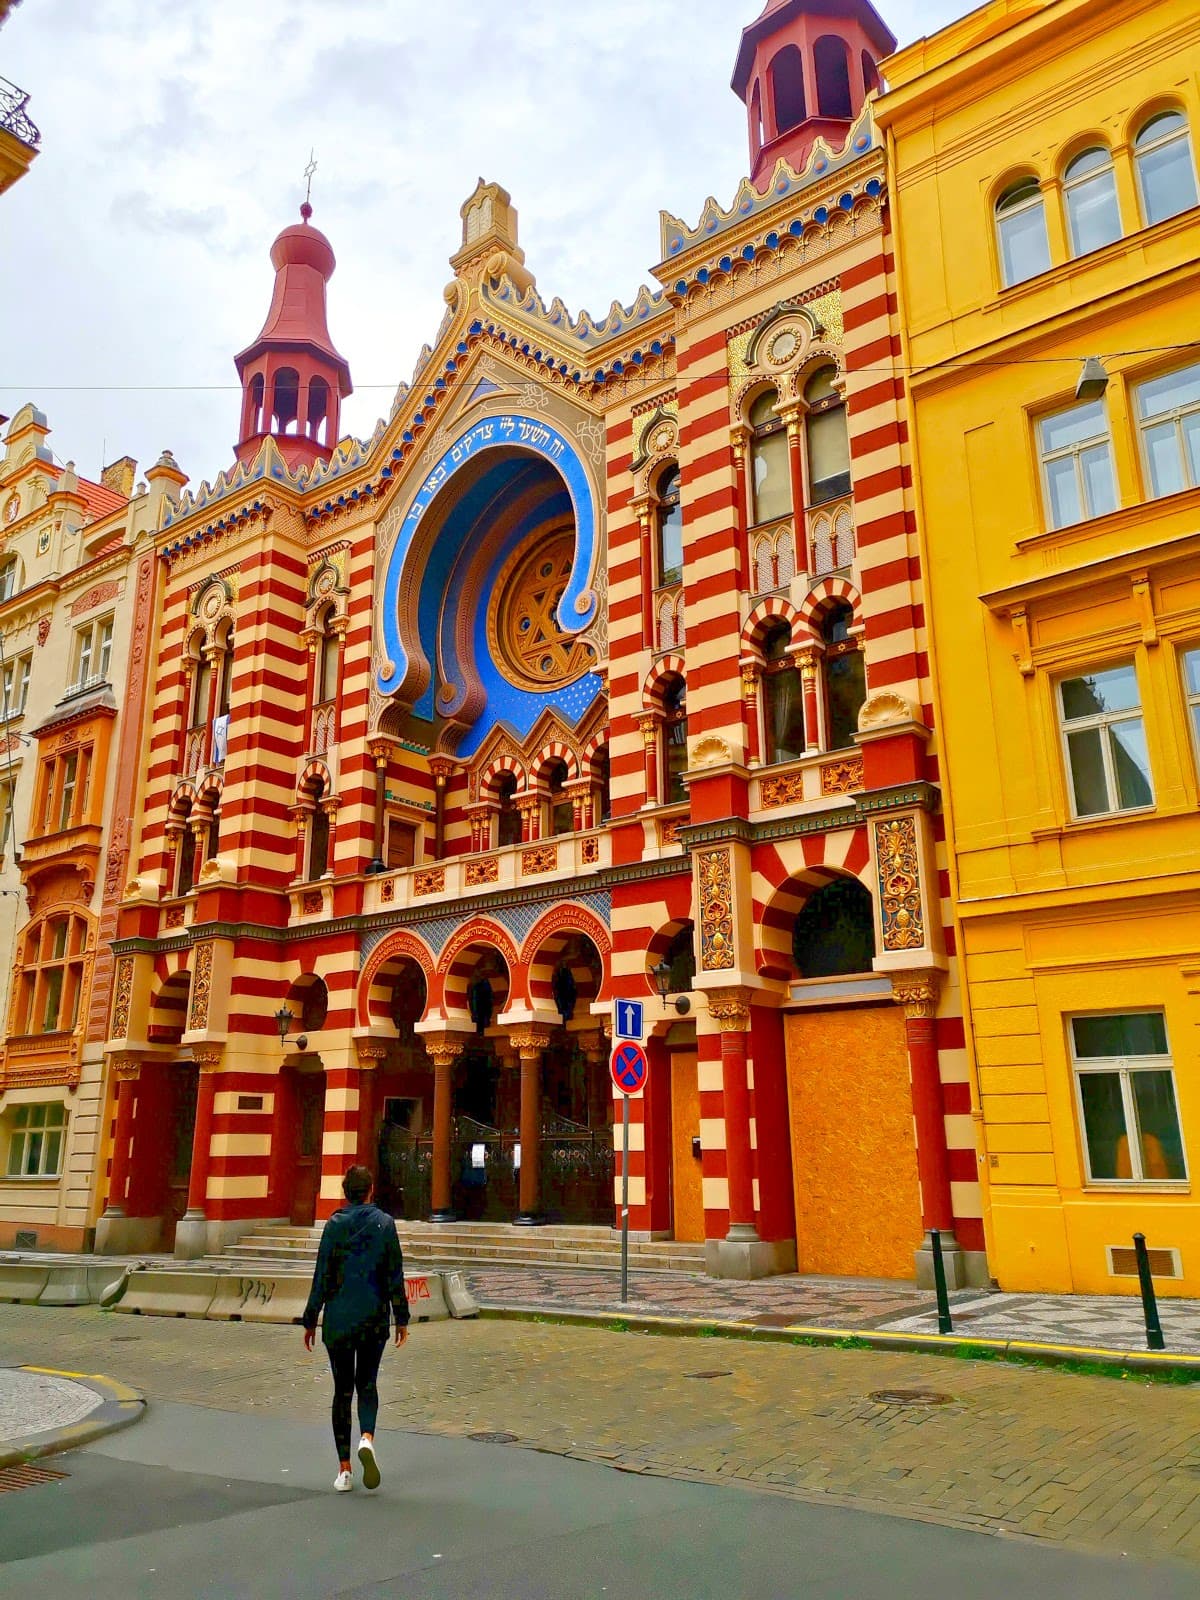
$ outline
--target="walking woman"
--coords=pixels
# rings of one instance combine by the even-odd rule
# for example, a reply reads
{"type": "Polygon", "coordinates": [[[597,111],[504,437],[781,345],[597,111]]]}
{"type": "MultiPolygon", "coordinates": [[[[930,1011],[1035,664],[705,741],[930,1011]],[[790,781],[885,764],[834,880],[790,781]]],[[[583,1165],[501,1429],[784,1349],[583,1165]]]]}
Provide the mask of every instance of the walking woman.
{"type": "Polygon", "coordinates": [[[408,1339],[409,1308],[405,1288],[402,1254],[393,1218],[369,1202],[374,1180],[367,1167],[355,1165],[346,1172],[342,1188],[348,1204],[328,1219],[323,1230],[310,1296],[302,1318],[305,1349],[312,1352],[318,1320],[324,1307],[323,1336],[333,1374],[332,1422],[339,1464],[334,1490],[345,1493],[353,1488],[351,1457],[351,1399],[357,1393],[360,1439],[358,1454],[366,1489],[377,1489],[381,1476],[374,1440],[379,1404],[377,1376],[393,1315],[397,1347],[408,1339]]]}

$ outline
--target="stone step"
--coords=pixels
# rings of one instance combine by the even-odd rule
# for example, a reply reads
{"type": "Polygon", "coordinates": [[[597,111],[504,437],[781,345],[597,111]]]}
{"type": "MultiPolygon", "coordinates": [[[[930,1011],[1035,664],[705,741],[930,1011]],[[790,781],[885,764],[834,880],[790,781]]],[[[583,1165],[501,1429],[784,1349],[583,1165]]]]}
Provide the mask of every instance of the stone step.
{"type": "MultiPolygon", "coordinates": [[[[545,1248],[531,1242],[520,1247],[475,1243],[446,1243],[445,1248],[402,1242],[406,1257],[413,1264],[430,1263],[485,1266],[492,1265],[617,1268],[620,1258],[619,1244],[612,1248],[570,1248],[563,1244],[545,1248]]],[[[311,1268],[316,1258],[316,1248],[271,1246],[254,1239],[227,1247],[221,1256],[210,1258],[234,1269],[237,1265],[271,1263],[276,1267],[311,1268]]],[[[630,1245],[630,1265],[646,1270],[701,1272],[705,1269],[703,1248],[630,1245]]]]}
{"type": "MultiPolygon", "coordinates": [[[[613,1273],[619,1269],[619,1257],[565,1262],[560,1259],[541,1260],[527,1256],[518,1257],[496,1252],[480,1259],[465,1260],[457,1254],[450,1257],[405,1254],[409,1271],[423,1269],[471,1270],[506,1269],[568,1268],[573,1271],[613,1273]]],[[[247,1275],[267,1275],[285,1270],[296,1272],[301,1270],[301,1265],[295,1258],[285,1261],[248,1255],[232,1261],[226,1256],[204,1257],[204,1265],[213,1269],[247,1275]]],[[[683,1274],[696,1274],[703,1268],[694,1261],[676,1259],[640,1261],[630,1257],[630,1272],[677,1272],[683,1274]]],[[[312,1261],[303,1264],[311,1269],[312,1261]]]]}
{"type": "MultiPolygon", "coordinates": [[[[413,1233],[401,1228],[399,1235],[402,1245],[415,1250],[436,1249],[442,1253],[454,1249],[500,1248],[519,1252],[525,1248],[569,1252],[578,1250],[620,1252],[620,1237],[602,1229],[578,1238],[558,1238],[544,1229],[514,1229],[496,1233],[486,1233],[447,1226],[428,1233],[413,1233]]],[[[300,1237],[265,1232],[244,1235],[231,1249],[249,1248],[267,1251],[315,1253],[319,1243],[319,1232],[300,1237]]],[[[689,1255],[703,1261],[704,1246],[669,1240],[631,1239],[630,1250],[651,1254],[689,1255]]]]}
{"type": "MultiPolygon", "coordinates": [[[[503,1240],[535,1234],[541,1238],[591,1240],[612,1238],[614,1233],[608,1226],[551,1224],[531,1228],[505,1223],[454,1223],[438,1224],[400,1219],[397,1224],[400,1237],[425,1238],[466,1237],[491,1240],[503,1240]]],[[[307,1227],[265,1223],[250,1229],[244,1237],[319,1241],[322,1225],[307,1227]]]]}

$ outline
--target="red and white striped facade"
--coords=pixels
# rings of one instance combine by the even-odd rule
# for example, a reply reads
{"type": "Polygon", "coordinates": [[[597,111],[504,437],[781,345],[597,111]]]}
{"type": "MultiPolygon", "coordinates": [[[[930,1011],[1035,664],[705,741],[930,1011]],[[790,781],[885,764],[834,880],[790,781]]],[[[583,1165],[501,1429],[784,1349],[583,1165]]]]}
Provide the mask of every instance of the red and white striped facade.
{"type": "MultiPolygon", "coordinates": [[[[636,1231],[706,1241],[710,1271],[743,1276],[794,1269],[879,1274],[882,1265],[837,1218],[900,1214],[903,1238],[881,1269],[910,1274],[929,1227],[954,1235],[965,1276],[986,1277],[970,1102],[937,786],[937,760],[903,407],[884,155],[866,109],[836,151],[819,138],[800,173],[785,165],[689,229],[664,214],[661,288],[598,323],[542,301],[525,266],[506,194],[486,185],[467,203],[446,320],[390,415],[366,444],[345,441],[296,470],[269,432],[254,456],[182,500],[159,535],[162,582],[136,868],[122,909],[110,1049],[118,1083],[103,1246],[128,1249],[173,1228],[180,1254],[210,1248],[261,1220],[328,1215],[352,1159],[375,1161],[395,1105],[433,1160],[426,1215],[462,1211],[460,1118],[487,1125],[470,1084],[488,1077],[497,1129],[520,1139],[510,1210],[524,1221],[553,1213],[536,1160],[564,1119],[613,1145],[608,1016],[614,995],[646,1000],[651,1079],[632,1109],[630,1193],[636,1231]],[[525,722],[506,712],[503,638],[486,669],[454,669],[480,647],[447,608],[475,592],[489,551],[506,576],[574,529],[577,567],[584,544],[579,495],[512,438],[492,479],[477,461],[438,479],[448,451],[521,414],[566,443],[597,510],[576,629],[558,627],[587,669],[525,722]],[[803,977],[793,947],[796,920],[828,884],[854,881],[871,896],[874,955],[862,970],[803,977]],[[838,498],[814,497],[806,384],[830,368],[849,435],[850,484],[838,498]],[[793,509],[756,518],[754,408],[769,392],[786,441],[793,509]],[[852,653],[866,668],[856,731],[841,739],[829,668],[852,653]],[[678,468],[683,560],[677,582],[658,550],[662,484],[678,468]],[[789,671],[803,752],[778,748],[767,680],[789,671]],[[904,1099],[902,1148],[857,1142],[883,1095],[904,1099]],[[815,1068],[800,1042],[813,1018],[844,1042],[815,1068]],[[690,1009],[660,999],[650,970],[667,958],[690,1009]],[[899,1074],[874,1070],[877,1039],[899,1049],[899,1074]],[[807,1134],[817,1124],[841,1131],[822,1154],[807,1134]],[[275,1015],[285,1003],[295,1019],[282,1046],[275,1015]],[[694,977],[678,962],[691,929],[694,977]]],[[[508,626],[482,587],[494,635],[508,626]]]]}

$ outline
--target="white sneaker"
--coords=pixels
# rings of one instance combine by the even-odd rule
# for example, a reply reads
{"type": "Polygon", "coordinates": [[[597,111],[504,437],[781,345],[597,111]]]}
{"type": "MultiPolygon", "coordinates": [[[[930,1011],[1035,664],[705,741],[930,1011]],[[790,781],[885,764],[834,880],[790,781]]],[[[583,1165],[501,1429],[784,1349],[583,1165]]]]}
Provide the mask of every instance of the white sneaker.
{"type": "Polygon", "coordinates": [[[352,1491],[353,1483],[352,1473],[348,1470],[341,1470],[336,1478],[333,1486],[335,1491],[340,1493],[352,1491]]]}
{"type": "Polygon", "coordinates": [[[363,1438],[358,1445],[358,1458],[362,1467],[364,1487],[369,1490],[374,1490],[380,1485],[381,1475],[372,1439],[363,1438]]]}

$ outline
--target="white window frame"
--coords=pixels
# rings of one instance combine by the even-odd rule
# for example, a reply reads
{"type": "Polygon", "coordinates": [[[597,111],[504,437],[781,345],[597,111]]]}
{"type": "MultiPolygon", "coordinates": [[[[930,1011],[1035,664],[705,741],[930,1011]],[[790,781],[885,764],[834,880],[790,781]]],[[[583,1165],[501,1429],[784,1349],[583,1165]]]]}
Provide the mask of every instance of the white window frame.
{"type": "Polygon", "coordinates": [[[114,626],[113,613],[80,626],[75,633],[72,691],[78,691],[90,685],[107,682],[111,660],[114,626]],[[97,662],[97,670],[92,670],[93,660],[97,662]]]}
{"type": "Polygon", "coordinates": [[[1194,148],[1192,143],[1190,121],[1186,112],[1180,106],[1165,106],[1147,118],[1133,139],[1132,148],[1141,222],[1145,227],[1153,227],[1183,214],[1196,206],[1198,193],[1194,148]],[[1167,216],[1151,221],[1143,177],[1142,163],[1144,158],[1176,141],[1180,142],[1185,146],[1192,176],[1193,197],[1190,203],[1167,216]],[[1183,125],[1161,134],[1144,145],[1140,142],[1148,127],[1161,117],[1172,114],[1180,116],[1183,125]]]}
{"type": "Polygon", "coordinates": [[[61,1102],[36,1102],[13,1107],[9,1113],[10,1127],[4,1174],[5,1179],[12,1181],[58,1179],[64,1171],[69,1120],[65,1104],[61,1102]],[[33,1135],[40,1135],[42,1140],[37,1171],[24,1171],[29,1143],[33,1135]],[[49,1168],[46,1159],[49,1134],[58,1134],[58,1161],[55,1167],[49,1168]]]}
{"type": "Polygon", "coordinates": [[[1179,1103],[1178,1085],[1168,1034],[1166,1054],[1150,1056],[1078,1057],[1074,1029],[1074,1020],[1097,1015],[1123,1016],[1142,1015],[1164,1015],[1156,1008],[1135,1007],[1127,1011],[1100,1013],[1072,1013],[1066,1018],[1068,1043],[1080,1140],[1086,1183],[1104,1187],[1118,1186],[1125,1188],[1136,1186],[1166,1187],[1177,1191],[1190,1185],[1190,1170],[1179,1103]],[[1140,1071],[1170,1072],[1184,1171],[1183,1178],[1148,1178],[1142,1169],[1141,1131],[1130,1077],[1140,1071]],[[1120,1084],[1132,1176],[1128,1178],[1093,1176],[1081,1082],[1083,1076],[1095,1074],[1118,1075],[1120,1084]]]}
{"type": "Polygon", "coordinates": [[[1068,801],[1072,820],[1084,823],[1099,821],[1110,817],[1151,812],[1156,806],[1152,769],[1148,776],[1152,799],[1145,805],[1122,807],[1108,729],[1118,723],[1137,720],[1145,728],[1145,711],[1140,694],[1140,679],[1137,674],[1136,660],[1127,658],[1086,669],[1070,671],[1055,680],[1054,689],[1063,762],[1067,781],[1068,801]],[[1067,717],[1063,695],[1065,683],[1088,677],[1093,672],[1114,670],[1126,666],[1133,670],[1138,688],[1138,704],[1136,708],[1072,718],[1067,717]],[[1111,806],[1106,810],[1081,814],[1076,811],[1075,785],[1068,734],[1097,729],[1101,732],[1101,751],[1107,795],[1111,806]]]}
{"type": "Polygon", "coordinates": [[[0,563],[0,601],[6,601],[14,596],[18,591],[18,577],[20,569],[19,557],[14,555],[0,563]]]}
{"type": "Polygon", "coordinates": [[[22,715],[26,705],[32,665],[32,651],[11,657],[6,657],[3,672],[3,683],[0,687],[0,719],[11,719],[22,715]]]}
{"type": "Polygon", "coordinates": [[[1035,422],[1040,476],[1047,529],[1052,531],[1079,526],[1100,516],[1109,515],[1120,506],[1120,492],[1113,455],[1112,433],[1106,406],[1100,403],[1104,422],[1103,431],[1073,444],[1048,449],[1044,442],[1043,428],[1046,424],[1096,402],[1086,401],[1080,404],[1062,407],[1037,417],[1035,422]],[[1106,446],[1115,502],[1114,507],[1099,511],[1092,508],[1082,464],[1082,454],[1102,443],[1106,446]],[[1076,487],[1082,515],[1077,521],[1059,522],[1056,518],[1048,468],[1050,463],[1073,458],[1076,487]]]}
{"type": "MultiPolygon", "coordinates": [[[[1189,688],[1188,659],[1194,656],[1200,664],[1200,641],[1180,651],[1180,667],[1182,675],[1182,684],[1194,758],[1200,773],[1200,689],[1193,691],[1189,688]]],[[[1196,675],[1200,682],[1200,672],[1196,675]]]]}
{"type": "Polygon", "coordinates": [[[1200,479],[1192,481],[1191,465],[1183,429],[1183,418],[1200,412],[1200,398],[1189,404],[1173,407],[1149,416],[1143,416],[1141,412],[1141,391],[1151,383],[1170,376],[1175,372],[1187,372],[1194,368],[1200,373],[1200,362],[1193,362],[1179,368],[1171,369],[1149,376],[1134,386],[1134,411],[1146,489],[1151,499],[1163,498],[1171,494],[1200,487],[1200,479]],[[1184,484],[1182,491],[1155,490],[1147,435],[1151,429],[1161,427],[1168,422],[1173,422],[1184,484]]]}
{"type": "Polygon", "coordinates": [[[1079,259],[1120,240],[1124,235],[1124,230],[1112,151],[1104,144],[1093,144],[1078,152],[1064,167],[1062,181],[1063,201],[1068,241],[1073,259],[1079,259]],[[1106,181],[1117,221],[1117,232],[1114,238],[1097,246],[1084,247],[1078,236],[1077,198],[1090,187],[1106,181]],[[1086,156],[1099,153],[1104,158],[1102,163],[1071,177],[1071,168],[1086,156]]]}
{"type": "Polygon", "coordinates": [[[1031,176],[1011,183],[997,199],[993,207],[993,219],[1000,280],[1003,288],[1012,288],[1031,281],[1051,269],[1054,264],[1050,249],[1049,234],[1046,218],[1045,193],[1039,180],[1031,176]],[[1046,246],[1046,264],[1034,271],[1019,277],[1010,277],[1006,265],[1004,224],[1034,210],[1038,210],[1042,219],[1043,240],[1046,246]],[[1035,189],[1019,200],[1006,198],[1031,183],[1035,189]]]}

